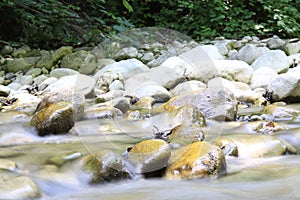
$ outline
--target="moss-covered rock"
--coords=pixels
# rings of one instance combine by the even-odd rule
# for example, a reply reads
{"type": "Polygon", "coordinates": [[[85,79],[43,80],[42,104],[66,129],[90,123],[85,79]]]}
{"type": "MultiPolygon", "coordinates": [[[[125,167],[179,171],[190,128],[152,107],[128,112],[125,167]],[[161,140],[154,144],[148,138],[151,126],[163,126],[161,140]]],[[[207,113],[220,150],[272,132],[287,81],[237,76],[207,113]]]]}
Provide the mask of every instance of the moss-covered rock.
{"type": "Polygon", "coordinates": [[[170,158],[171,154],[169,146],[164,140],[158,139],[152,139],[148,140],[145,140],[141,142],[136,144],[128,153],[128,158],[129,162],[133,165],[133,173],[137,173],[137,174],[141,173],[145,174],[147,173],[149,174],[154,173],[161,170],[167,166],[169,158],[170,158]]]}
{"type": "Polygon", "coordinates": [[[61,67],[63,68],[67,68],[72,69],[79,72],[83,74],[89,74],[91,73],[96,69],[97,65],[97,61],[96,57],[92,54],[86,51],[81,50],[68,55],[63,58],[61,62],[61,67]]]}
{"type": "Polygon", "coordinates": [[[188,124],[183,124],[174,128],[171,133],[169,137],[170,144],[174,145],[178,145],[183,146],[199,141],[203,141],[205,138],[202,126],[198,124],[186,125],[188,124]]]}
{"type": "Polygon", "coordinates": [[[65,102],[60,102],[49,105],[48,107],[44,108],[36,113],[32,118],[30,122],[30,125],[36,128],[37,132],[39,136],[43,136],[51,134],[60,134],[67,133],[74,125],[74,114],[72,104],[65,102]]]}
{"type": "Polygon", "coordinates": [[[48,54],[42,57],[38,62],[36,66],[36,67],[41,68],[45,68],[49,70],[58,63],[58,61],[64,57],[65,56],[72,53],[72,50],[73,48],[69,46],[64,46],[58,49],[53,53],[48,54]]]}
{"type": "Polygon", "coordinates": [[[30,62],[28,62],[28,59],[20,58],[16,58],[18,59],[11,60],[7,60],[6,63],[5,67],[7,72],[10,72],[15,73],[19,71],[26,71],[30,69],[34,64],[30,62]]]}
{"type": "Polygon", "coordinates": [[[122,160],[119,156],[114,153],[110,151],[103,151],[105,152],[100,152],[93,154],[87,156],[83,159],[82,168],[84,174],[88,174],[88,182],[91,184],[108,182],[116,180],[128,179],[130,176],[128,172],[123,168],[123,164],[122,160]]]}
{"type": "Polygon", "coordinates": [[[219,147],[213,146],[206,142],[196,142],[181,148],[172,152],[172,156],[170,160],[170,164],[166,170],[166,179],[194,179],[214,177],[218,177],[226,172],[226,165],[225,158],[223,153],[219,147]]]}

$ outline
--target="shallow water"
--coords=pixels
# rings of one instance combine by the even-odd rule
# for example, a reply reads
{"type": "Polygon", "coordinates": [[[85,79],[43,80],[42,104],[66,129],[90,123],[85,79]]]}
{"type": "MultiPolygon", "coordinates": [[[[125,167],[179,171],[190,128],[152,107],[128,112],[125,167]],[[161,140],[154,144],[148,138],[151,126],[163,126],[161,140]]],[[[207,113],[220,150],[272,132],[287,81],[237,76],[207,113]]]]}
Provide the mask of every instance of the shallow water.
{"type": "MultiPolygon", "coordinates": [[[[152,129],[153,121],[142,124],[132,124],[125,121],[107,121],[91,120],[78,122],[68,135],[44,137],[38,137],[32,129],[28,127],[28,119],[14,123],[0,123],[0,158],[12,160],[17,164],[17,169],[9,174],[19,174],[31,177],[39,186],[42,192],[42,199],[108,199],[112,200],[121,199],[234,199],[281,199],[285,198],[292,199],[300,198],[300,155],[289,155],[267,158],[251,158],[246,159],[236,158],[227,158],[227,174],[219,179],[184,181],[172,181],[161,179],[144,179],[123,181],[114,183],[102,184],[90,186],[87,182],[87,177],[80,173],[80,158],[91,153],[101,150],[111,150],[121,154],[129,147],[141,140],[152,137],[152,129]],[[116,132],[122,127],[123,132],[116,132]],[[124,133],[130,129],[135,131],[124,133]]],[[[254,123],[232,122],[221,123],[208,120],[208,126],[206,138],[212,141],[221,135],[236,133],[252,134],[254,123]]],[[[284,138],[299,149],[300,143],[300,123],[285,123],[290,129],[281,133],[278,137],[284,138]]]]}

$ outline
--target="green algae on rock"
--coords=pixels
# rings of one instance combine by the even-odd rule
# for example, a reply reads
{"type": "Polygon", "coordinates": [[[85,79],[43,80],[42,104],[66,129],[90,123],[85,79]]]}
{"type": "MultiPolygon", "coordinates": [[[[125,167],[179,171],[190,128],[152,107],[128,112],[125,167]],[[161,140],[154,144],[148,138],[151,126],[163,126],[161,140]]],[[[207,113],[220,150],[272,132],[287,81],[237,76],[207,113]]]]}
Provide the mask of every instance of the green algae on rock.
{"type": "Polygon", "coordinates": [[[84,173],[89,175],[88,180],[89,183],[92,184],[110,182],[116,180],[128,179],[130,178],[130,174],[123,168],[123,162],[121,158],[117,155],[114,153],[110,151],[102,151],[104,152],[99,152],[86,156],[83,160],[82,168],[83,172],[84,173]]]}
{"type": "Polygon", "coordinates": [[[51,134],[60,134],[67,133],[74,125],[74,114],[72,104],[65,102],[60,102],[49,105],[48,107],[44,108],[36,113],[32,118],[30,122],[30,125],[36,128],[38,136],[43,136],[51,134]]]}

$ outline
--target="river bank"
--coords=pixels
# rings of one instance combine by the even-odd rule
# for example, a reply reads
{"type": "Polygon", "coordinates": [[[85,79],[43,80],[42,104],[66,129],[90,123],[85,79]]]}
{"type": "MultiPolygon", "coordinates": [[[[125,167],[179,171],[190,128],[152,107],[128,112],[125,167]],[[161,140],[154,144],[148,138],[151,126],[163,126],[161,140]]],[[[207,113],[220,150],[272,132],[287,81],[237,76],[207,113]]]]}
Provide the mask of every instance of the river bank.
{"type": "Polygon", "coordinates": [[[226,198],[259,196],[276,198],[287,197],[295,198],[299,195],[291,182],[297,182],[297,173],[299,169],[298,155],[300,147],[299,130],[300,68],[298,64],[300,60],[300,43],[298,39],[282,40],[276,36],[262,40],[256,37],[247,36],[240,40],[232,40],[221,38],[205,43],[198,43],[179,33],[164,29],[149,28],[141,30],[132,30],[105,41],[92,48],[73,49],[72,47],[62,47],[54,51],[34,50],[27,47],[17,49],[7,46],[1,50],[0,95],[1,93],[0,134],[0,184],[1,198],[47,198],[52,199],[64,197],[78,199],[84,197],[95,198],[99,195],[104,195],[105,199],[116,199],[121,195],[136,199],[144,195],[149,199],[162,198],[177,198],[179,194],[170,189],[175,187],[189,198],[185,190],[198,195],[208,189],[207,195],[226,198]],[[119,192],[108,190],[107,187],[118,188],[119,192]],[[239,185],[244,192],[238,192],[235,188],[239,185]],[[280,186],[282,193],[275,193],[280,186]],[[266,189],[259,188],[265,184],[266,189]],[[88,195],[85,190],[92,191],[88,195]]]}

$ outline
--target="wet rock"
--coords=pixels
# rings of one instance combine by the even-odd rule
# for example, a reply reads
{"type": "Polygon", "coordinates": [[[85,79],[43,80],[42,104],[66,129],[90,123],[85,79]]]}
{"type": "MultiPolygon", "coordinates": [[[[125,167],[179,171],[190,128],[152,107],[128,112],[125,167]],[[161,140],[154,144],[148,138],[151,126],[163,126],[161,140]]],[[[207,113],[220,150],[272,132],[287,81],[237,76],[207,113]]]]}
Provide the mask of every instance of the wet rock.
{"type": "Polygon", "coordinates": [[[283,106],[269,105],[265,107],[264,108],[261,113],[262,113],[264,118],[270,120],[294,120],[300,115],[300,111],[295,109],[283,106]]]}
{"type": "Polygon", "coordinates": [[[169,136],[169,140],[170,144],[172,147],[183,146],[199,141],[203,141],[205,138],[203,127],[203,125],[195,124],[187,125],[189,124],[182,124],[174,128],[169,136]]]}
{"type": "Polygon", "coordinates": [[[97,95],[95,99],[96,103],[101,103],[109,101],[115,98],[122,97],[124,95],[124,91],[122,90],[114,90],[110,91],[106,93],[99,95],[97,95]]]}
{"type": "Polygon", "coordinates": [[[246,44],[245,46],[241,48],[238,52],[237,59],[243,61],[244,61],[250,65],[260,56],[260,53],[256,45],[252,44],[246,44]]]}
{"type": "MultiPolygon", "coordinates": [[[[268,157],[284,155],[289,149],[285,143],[275,137],[268,135],[258,135],[234,134],[236,135],[224,136],[223,136],[217,139],[216,144],[222,149],[226,149],[230,153],[229,149],[237,147],[238,155],[238,157],[242,158],[257,157],[268,157]]],[[[236,153],[233,153],[234,156],[236,156],[236,153]]],[[[232,150],[235,151],[237,150],[232,150]]]]}
{"type": "Polygon", "coordinates": [[[154,173],[161,170],[167,166],[169,158],[170,158],[171,154],[169,146],[164,140],[156,139],[153,139],[149,140],[145,140],[139,143],[132,147],[132,148],[128,153],[128,158],[129,162],[133,165],[133,173],[138,174],[143,173],[143,174],[147,173],[149,174],[154,173]]]}
{"type": "Polygon", "coordinates": [[[88,182],[91,184],[102,183],[125,179],[129,179],[130,178],[130,174],[124,168],[122,159],[117,155],[114,153],[110,151],[103,151],[105,152],[100,152],[89,155],[84,158],[82,164],[82,169],[83,173],[88,175],[88,182]]]}
{"type": "Polygon", "coordinates": [[[172,156],[169,162],[170,164],[166,170],[166,179],[196,179],[214,177],[218,177],[226,172],[226,165],[225,158],[222,151],[217,146],[213,146],[206,142],[195,142],[172,152],[172,156]]]}
{"type": "Polygon", "coordinates": [[[123,114],[119,109],[112,107],[90,107],[85,110],[83,115],[81,119],[85,120],[94,119],[111,119],[113,118],[122,116],[123,114]]]}
{"type": "Polygon", "coordinates": [[[203,82],[195,80],[191,80],[191,81],[184,82],[179,84],[173,89],[170,91],[173,96],[183,95],[188,93],[190,92],[194,92],[206,88],[206,84],[203,83],[203,82]]]}
{"type": "Polygon", "coordinates": [[[79,73],[86,74],[90,74],[95,70],[97,65],[97,61],[96,56],[86,51],[81,50],[73,53],[66,56],[61,60],[61,65],[60,63],[61,68],[67,68],[72,69],[79,72],[79,73]]]}
{"type": "Polygon", "coordinates": [[[175,115],[173,120],[178,124],[182,124],[191,125],[195,124],[199,125],[203,127],[206,126],[206,121],[203,115],[196,106],[187,104],[177,109],[173,112],[175,115]]]}
{"type": "Polygon", "coordinates": [[[164,106],[165,111],[171,111],[188,104],[196,106],[205,117],[206,118],[214,119],[219,120],[234,120],[237,110],[237,103],[232,92],[225,88],[223,88],[222,83],[217,81],[219,83],[215,83],[209,84],[208,88],[212,89],[204,89],[204,90],[179,96],[172,97],[164,106]]]}
{"type": "Polygon", "coordinates": [[[272,79],[278,75],[276,71],[274,69],[267,67],[261,67],[257,69],[253,72],[253,75],[251,81],[251,88],[263,88],[267,89],[268,86],[272,79]]]}
{"type": "Polygon", "coordinates": [[[239,81],[241,82],[250,83],[253,71],[253,70],[247,63],[243,61],[233,60],[216,60],[214,61],[213,61],[218,71],[219,76],[229,80],[239,81]]]}
{"type": "Polygon", "coordinates": [[[41,192],[39,187],[38,186],[33,180],[28,177],[22,176],[4,176],[0,174],[0,186],[1,184],[0,191],[0,198],[3,199],[26,199],[37,198],[41,196],[41,192]]]}
{"type": "Polygon", "coordinates": [[[51,157],[48,159],[47,158],[46,164],[50,165],[54,165],[58,167],[60,167],[67,163],[75,160],[81,157],[82,155],[81,153],[77,152],[70,152],[72,153],[67,153],[62,155],[58,155],[51,157]]]}
{"type": "Polygon", "coordinates": [[[125,95],[132,96],[136,96],[140,98],[143,97],[150,97],[154,98],[157,103],[160,103],[168,101],[170,99],[171,95],[167,89],[162,86],[161,86],[154,82],[139,82],[133,81],[135,82],[126,82],[125,87],[125,95]]]}
{"type": "Polygon", "coordinates": [[[155,99],[151,97],[144,97],[140,98],[135,104],[134,102],[134,106],[131,108],[138,109],[148,109],[148,110],[152,109],[153,106],[155,102],[155,99]]]}
{"type": "MultiPolygon", "coordinates": [[[[10,160],[4,159],[0,159],[0,170],[5,170],[14,171],[16,169],[16,165],[15,162],[14,162],[10,160]]],[[[1,178],[1,174],[0,176],[1,178]]]]}
{"type": "Polygon", "coordinates": [[[11,105],[3,108],[9,110],[13,110],[20,111],[24,112],[33,113],[37,106],[41,101],[41,98],[38,97],[28,93],[21,92],[18,92],[14,93],[10,93],[10,96],[9,94],[8,99],[12,100],[15,99],[11,105]]]}
{"type": "Polygon", "coordinates": [[[152,115],[151,111],[147,109],[141,109],[133,110],[135,109],[131,109],[129,110],[125,113],[124,118],[130,120],[134,121],[135,120],[143,120],[151,117],[152,115]]]}
{"type": "Polygon", "coordinates": [[[271,135],[275,133],[276,132],[280,131],[287,130],[287,127],[284,126],[279,124],[276,122],[270,121],[266,121],[268,122],[262,122],[255,128],[255,132],[256,131],[261,134],[266,134],[271,135]]]}
{"type": "Polygon", "coordinates": [[[300,102],[300,67],[297,67],[290,70],[286,73],[284,74],[280,74],[272,79],[269,84],[268,86],[268,90],[273,92],[273,93],[272,97],[274,101],[285,101],[290,103],[293,102],[300,102]]]}
{"type": "Polygon", "coordinates": [[[289,66],[289,62],[288,58],[284,52],[280,50],[272,50],[269,52],[264,54],[256,59],[251,65],[251,67],[255,70],[261,67],[269,67],[275,70],[276,72],[281,73],[285,72],[288,70],[289,66]]]}
{"type": "Polygon", "coordinates": [[[33,116],[30,122],[30,125],[36,128],[37,133],[39,136],[43,136],[51,134],[60,134],[67,133],[74,125],[74,114],[72,106],[72,104],[65,102],[57,102],[59,103],[54,103],[45,108],[42,109],[33,116]]]}
{"type": "Polygon", "coordinates": [[[76,71],[72,69],[66,68],[55,68],[57,69],[53,69],[50,73],[50,76],[53,77],[57,78],[58,79],[64,76],[75,75],[79,73],[79,72],[76,71]]]}
{"type": "Polygon", "coordinates": [[[59,60],[63,58],[63,57],[72,53],[73,48],[69,46],[65,46],[58,49],[53,53],[47,54],[43,56],[42,57],[38,62],[36,66],[37,67],[42,69],[43,68],[50,70],[51,68],[57,64],[59,60]]]}
{"type": "Polygon", "coordinates": [[[134,58],[132,59],[124,60],[110,64],[104,67],[100,70],[93,76],[98,77],[102,74],[108,71],[113,72],[117,72],[121,74],[124,78],[125,79],[129,79],[127,78],[131,77],[136,74],[148,71],[150,69],[140,61],[134,58]]]}

